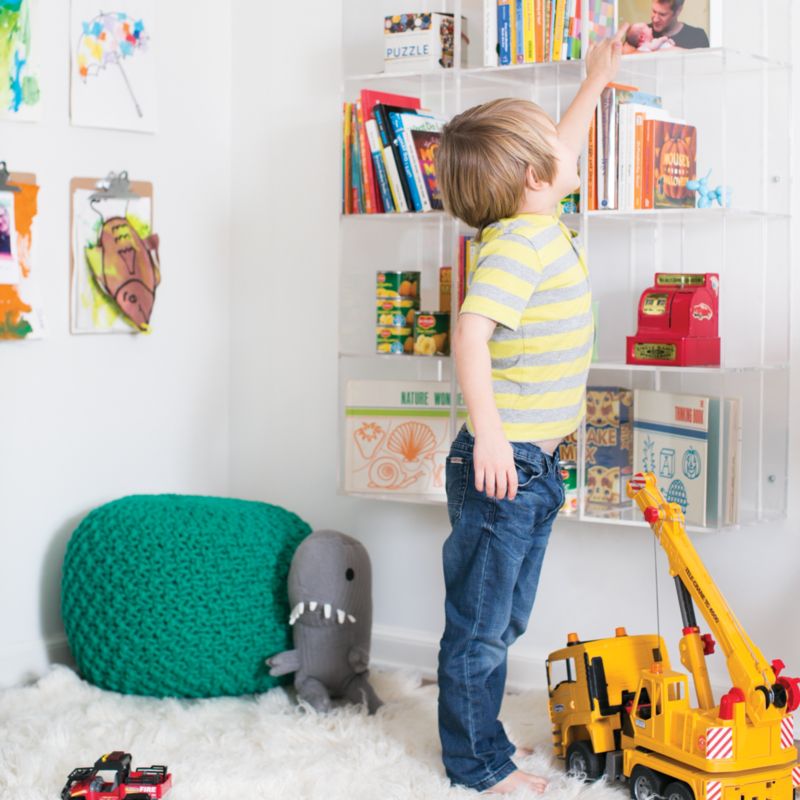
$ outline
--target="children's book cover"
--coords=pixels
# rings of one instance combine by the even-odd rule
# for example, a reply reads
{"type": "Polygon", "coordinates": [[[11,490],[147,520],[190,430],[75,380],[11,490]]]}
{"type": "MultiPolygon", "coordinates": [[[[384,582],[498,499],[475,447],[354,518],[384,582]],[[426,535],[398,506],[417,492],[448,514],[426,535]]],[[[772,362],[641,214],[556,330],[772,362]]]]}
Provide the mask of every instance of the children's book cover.
{"type": "MultiPolygon", "coordinates": [[[[616,505],[627,502],[626,485],[632,474],[633,420],[632,412],[633,394],[630,390],[618,387],[592,386],[587,388],[586,412],[585,453],[586,472],[585,477],[587,503],[602,505],[616,505]]],[[[562,461],[577,461],[577,443],[574,433],[560,447],[559,454],[562,461]]]]}
{"type": "MultiPolygon", "coordinates": [[[[421,494],[445,498],[445,462],[451,441],[450,422],[450,384],[446,382],[418,381],[376,381],[352,380],[347,383],[345,416],[345,491],[390,494],[421,494]]],[[[459,397],[459,416],[465,415],[463,400],[459,397]]]]}
{"type": "Polygon", "coordinates": [[[674,122],[655,120],[653,124],[652,168],[653,172],[653,202],[655,208],[694,207],[696,201],[695,194],[687,188],[687,183],[696,178],[697,131],[694,126],[674,122]]]}
{"type": "Polygon", "coordinates": [[[659,489],[667,501],[677,503],[683,511],[687,524],[702,526],[709,524],[708,476],[716,473],[718,447],[710,447],[710,433],[718,434],[718,402],[706,397],[636,389],[634,399],[634,472],[653,472],[656,476],[659,489]]]}
{"type": "Polygon", "coordinates": [[[436,131],[412,130],[410,132],[427,195],[432,209],[443,210],[443,201],[436,173],[435,157],[441,140],[441,133],[436,131]]]}

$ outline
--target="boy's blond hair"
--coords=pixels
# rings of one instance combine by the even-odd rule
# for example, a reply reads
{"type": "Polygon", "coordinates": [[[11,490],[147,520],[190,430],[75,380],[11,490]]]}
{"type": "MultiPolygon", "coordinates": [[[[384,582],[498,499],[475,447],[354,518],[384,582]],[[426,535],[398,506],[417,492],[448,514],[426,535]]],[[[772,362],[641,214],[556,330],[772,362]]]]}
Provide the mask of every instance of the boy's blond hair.
{"type": "Polygon", "coordinates": [[[438,178],[446,210],[478,230],[478,240],[484,227],[498,220],[516,214],[523,200],[527,168],[531,167],[537,180],[552,183],[557,173],[557,158],[546,136],[546,113],[533,102],[512,98],[504,98],[473,107],[456,116],[445,126],[436,158],[438,178]]]}

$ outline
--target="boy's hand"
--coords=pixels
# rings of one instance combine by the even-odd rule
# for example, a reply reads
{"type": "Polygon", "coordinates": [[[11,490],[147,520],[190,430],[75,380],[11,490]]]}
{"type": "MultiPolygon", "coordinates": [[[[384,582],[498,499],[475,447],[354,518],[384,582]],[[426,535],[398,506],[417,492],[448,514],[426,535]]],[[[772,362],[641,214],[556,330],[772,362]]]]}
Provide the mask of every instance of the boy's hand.
{"type": "Polygon", "coordinates": [[[475,486],[478,492],[485,491],[486,495],[501,500],[506,498],[510,501],[516,497],[518,482],[512,447],[502,432],[491,434],[476,434],[473,456],[473,465],[475,473],[475,486]]]}
{"type": "Polygon", "coordinates": [[[622,44],[625,40],[627,32],[630,26],[626,23],[621,26],[614,37],[609,38],[591,44],[586,57],[587,79],[600,82],[603,86],[613,80],[619,69],[622,52],[622,44]]]}

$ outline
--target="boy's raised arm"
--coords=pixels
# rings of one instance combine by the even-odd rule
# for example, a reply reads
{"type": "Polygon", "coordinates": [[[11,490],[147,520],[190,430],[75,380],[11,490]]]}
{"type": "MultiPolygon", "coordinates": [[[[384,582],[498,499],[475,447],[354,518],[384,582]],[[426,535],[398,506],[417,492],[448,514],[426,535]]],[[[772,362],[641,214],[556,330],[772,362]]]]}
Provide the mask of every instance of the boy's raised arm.
{"type": "Polygon", "coordinates": [[[582,151],[588,132],[593,114],[597,105],[603,88],[614,79],[619,69],[623,43],[629,26],[625,23],[614,36],[590,46],[586,59],[587,67],[587,76],[570,105],[564,113],[556,126],[559,139],[578,157],[582,151]]]}

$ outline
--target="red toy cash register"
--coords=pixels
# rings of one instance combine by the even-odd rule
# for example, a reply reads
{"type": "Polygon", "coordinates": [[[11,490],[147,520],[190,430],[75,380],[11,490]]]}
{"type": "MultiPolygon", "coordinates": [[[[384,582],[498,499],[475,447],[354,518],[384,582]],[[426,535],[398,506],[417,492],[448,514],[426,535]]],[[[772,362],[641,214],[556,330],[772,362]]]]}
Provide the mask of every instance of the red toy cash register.
{"type": "Polygon", "coordinates": [[[638,329],[636,335],[627,337],[626,363],[631,364],[678,366],[718,366],[720,362],[720,339],[718,333],[718,310],[719,276],[713,273],[695,274],[656,273],[655,285],[642,294],[638,309],[638,329]]]}

